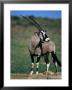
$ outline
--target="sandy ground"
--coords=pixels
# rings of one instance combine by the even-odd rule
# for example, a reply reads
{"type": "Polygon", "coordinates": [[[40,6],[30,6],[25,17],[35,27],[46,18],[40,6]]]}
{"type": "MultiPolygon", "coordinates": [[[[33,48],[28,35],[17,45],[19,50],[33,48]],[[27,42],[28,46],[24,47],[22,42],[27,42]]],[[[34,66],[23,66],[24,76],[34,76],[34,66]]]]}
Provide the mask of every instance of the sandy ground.
{"type": "Polygon", "coordinates": [[[45,73],[39,73],[38,75],[34,74],[33,75],[27,74],[11,74],[11,79],[61,79],[61,73],[60,72],[56,73],[49,71],[48,73],[44,72],[45,73]]]}

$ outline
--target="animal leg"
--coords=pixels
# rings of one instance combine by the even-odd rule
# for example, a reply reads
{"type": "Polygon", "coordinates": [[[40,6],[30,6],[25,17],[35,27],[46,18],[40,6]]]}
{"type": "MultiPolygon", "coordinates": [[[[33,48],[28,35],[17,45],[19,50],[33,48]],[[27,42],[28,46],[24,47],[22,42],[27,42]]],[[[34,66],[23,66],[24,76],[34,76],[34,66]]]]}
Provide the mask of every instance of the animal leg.
{"type": "Polygon", "coordinates": [[[60,67],[61,65],[61,64],[58,59],[55,53],[53,51],[51,54],[53,58],[53,62],[55,66],[56,70],[57,73],[58,71],[57,63],[60,67]]]}
{"type": "Polygon", "coordinates": [[[38,72],[39,64],[40,56],[37,57],[36,68],[36,73],[38,76],[38,72]]]}
{"type": "Polygon", "coordinates": [[[60,67],[61,67],[61,64],[57,57],[56,53],[53,52],[51,53],[54,60],[54,62],[55,60],[60,67]]]}
{"type": "Polygon", "coordinates": [[[45,55],[44,57],[46,64],[47,68],[47,72],[48,72],[50,64],[48,57],[49,54],[45,55]]]}
{"type": "Polygon", "coordinates": [[[34,64],[34,59],[33,55],[31,55],[32,65],[30,74],[32,75],[33,74],[34,64]]]}
{"type": "Polygon", "coordinates": [[[50,64],[49,62],[47,65],[47,72],[48,72],[50,64]]]}
{"type": "Polygon", "coordinates": [[[58,72],[58,68],[57,63],[56,61],[55,64],[56,72],[58,72]]]}

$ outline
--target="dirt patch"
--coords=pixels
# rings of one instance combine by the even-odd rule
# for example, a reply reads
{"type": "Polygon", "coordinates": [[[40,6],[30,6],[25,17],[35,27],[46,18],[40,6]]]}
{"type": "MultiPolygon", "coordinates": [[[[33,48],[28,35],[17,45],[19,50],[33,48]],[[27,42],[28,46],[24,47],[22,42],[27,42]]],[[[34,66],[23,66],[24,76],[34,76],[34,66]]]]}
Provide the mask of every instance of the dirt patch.
{"type": "Polygon", "coordinates": [[[43,72],[45,73],[39,73],[38,75],[34,74],[33,75],[27,74],[11,74],[11,79],[61,79],[61,73],[60,72],[56,73],[52,72],[47,72],[49,73],[43,72]]]}

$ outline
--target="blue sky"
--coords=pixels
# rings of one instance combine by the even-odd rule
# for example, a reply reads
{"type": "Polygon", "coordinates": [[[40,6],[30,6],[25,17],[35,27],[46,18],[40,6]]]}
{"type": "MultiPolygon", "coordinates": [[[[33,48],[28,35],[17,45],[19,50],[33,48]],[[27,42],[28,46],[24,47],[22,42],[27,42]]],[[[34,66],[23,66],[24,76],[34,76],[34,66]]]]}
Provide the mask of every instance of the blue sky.
{"type": "Polygon", "coordinates": [[[11,16],[30,16],[43,17],[53,18],[56,19],[61,18],[61,11],[44,11],[46,10],[42,11],[44,10],[40,11],[34,11],[36,10],[32,11],[34,10],[30,11],[31,10],[27,11],[11,11],[11,16]]]}

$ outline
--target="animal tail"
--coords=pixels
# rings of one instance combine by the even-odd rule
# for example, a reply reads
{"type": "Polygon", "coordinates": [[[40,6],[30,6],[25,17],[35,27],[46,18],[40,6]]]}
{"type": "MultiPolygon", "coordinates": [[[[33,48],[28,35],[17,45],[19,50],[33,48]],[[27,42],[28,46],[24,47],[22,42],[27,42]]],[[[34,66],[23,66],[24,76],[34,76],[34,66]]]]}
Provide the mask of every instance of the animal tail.
{"type": "Polygon", "coordinates": [[[60,67],[61,67],[61,63],[58,59],[55,53],[53,52],[51,52],[52,58],[53,56],[54,62],[55,60],[60,67]]]}

